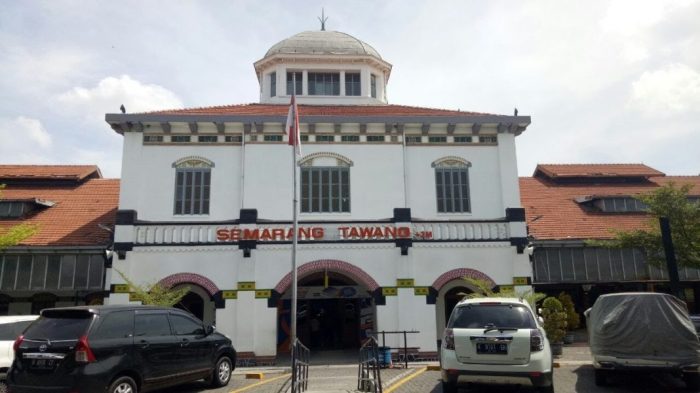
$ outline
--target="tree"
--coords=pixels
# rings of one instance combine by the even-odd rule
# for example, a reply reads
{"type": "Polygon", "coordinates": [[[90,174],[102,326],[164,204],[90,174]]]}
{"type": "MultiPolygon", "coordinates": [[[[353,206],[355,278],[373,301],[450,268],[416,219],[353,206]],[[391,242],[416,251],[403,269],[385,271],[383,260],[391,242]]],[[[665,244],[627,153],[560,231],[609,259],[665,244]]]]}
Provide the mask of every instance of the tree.
{"type": "Polygon", "coordinates": [[[566,320],[567,322],[567,330],[572,331],[578,328],[580,323],[580,317],[576,311],[572,297],[566,292],[561,292],[558,296],[558,300],[560,301],[567,316],[566,320]]]}
{"type": "Polygon", "coordinates": [[[648,206],[649,220],[647,227],[630,231],[618,230],[612,230],[615,236],[614,240],[594,241],[588,241],[589,245],[616,248],[636,248],[641,250],[644,254],[648,263],[655,266],[662,266],[665,262],[665,257],[659,224],[659,217],[667,217],[670,222],[674,248],[679,266],[700,268],[700,202],[689,202],[688,194],[693,185],[686,185],[678,187],[672,182],[649,193],[641,194],[638,198],[648,206]]]}
{"type": "Polygon", "coordinates": [[[521,292],[517,292],[514,290],[505,290],[493,291],[493,289],[490,282],[485,280],[468,277],[464,277],[463,279],[474,288],[477,290],[473,293],[464,295],[469,298],[494,297],[519,298],[528,302],[533,309],[536,310],[536,303],[543,299],[547,296],[542,293],[534,292],[531,290],[521,292]]]}
{"type": "MultiPolygon", "coordinates": [[[[38,231],[38,227],[36,225],[26,224],[18,224],[20,225],[15,225],[5,230],[0,229],[0,252],[1,252],[8,248],[16,245],[25,239],[32,236],[38,231]]],[[[0,190],[4,189],[4,185],[0,185],[0,190]]],[[[2,195],[0,191],[0,200],[2,195]]]]}
{"type": "Polygon", "coordinates": [[[554,297],[548,297],[543,301],[543,305],[541,313],[544,320],[544,329],[548,338],[551,343],[561,343],[566,331],[567,321],[566,323],[567,316],[560,301],[554,297]]]}
{"type": "Polygon", "coordinates": [[[156,283],[141,285],[136,284],[123,273],[119,270],[115,269],[129,287],[130,297],[131,299],[140,301],[145,305],[154,305],[171,307],[180,302],[181,300],[190,290],[189,286],[179,288],[175,289],[164,286],[160,283],[156,283]]]}

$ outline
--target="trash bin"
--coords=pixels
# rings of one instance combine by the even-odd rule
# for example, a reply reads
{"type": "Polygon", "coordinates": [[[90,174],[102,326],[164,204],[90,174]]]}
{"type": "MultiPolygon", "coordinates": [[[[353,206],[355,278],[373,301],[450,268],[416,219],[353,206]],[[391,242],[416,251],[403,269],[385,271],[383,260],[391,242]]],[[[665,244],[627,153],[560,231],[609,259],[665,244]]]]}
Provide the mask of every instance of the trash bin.
{"type": "Polygon", "coordinates": [[[390,366],[392,362],[391,357],[391,347],[382,346],[378,348],[379,362],[381,367],[388,367],[390,366]]]}

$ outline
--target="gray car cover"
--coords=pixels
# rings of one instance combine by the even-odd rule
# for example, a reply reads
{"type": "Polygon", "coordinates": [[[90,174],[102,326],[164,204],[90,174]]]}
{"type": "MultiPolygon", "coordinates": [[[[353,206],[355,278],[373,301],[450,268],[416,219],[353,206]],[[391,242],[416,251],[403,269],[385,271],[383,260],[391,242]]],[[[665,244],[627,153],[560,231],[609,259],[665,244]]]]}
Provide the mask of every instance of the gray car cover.
{"type": "Polygon", "coordinates": [[[585,312],[590,348],[593,356],[612,356],[621,358],[666,361],[683,364],[690,363],[698,363],[700,356],[700,343],[684,302],[673,296],[659,293],[619,293],[600,296],[592,307],[585,312]]]}

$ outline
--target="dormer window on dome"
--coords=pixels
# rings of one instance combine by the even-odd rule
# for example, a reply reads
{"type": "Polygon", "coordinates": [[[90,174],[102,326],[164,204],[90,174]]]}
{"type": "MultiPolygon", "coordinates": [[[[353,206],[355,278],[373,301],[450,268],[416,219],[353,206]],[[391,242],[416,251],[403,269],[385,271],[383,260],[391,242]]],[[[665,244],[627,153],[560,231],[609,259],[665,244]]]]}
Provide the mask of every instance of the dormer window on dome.
{"type": "Polygon", "coordinates": [[[392,66],[381,58],[378,52],[369,45],[345,33],[329,31],[310,31],[297,34],[272,46],[263,59],[255,63],[255,67],[261,87],[261,103],[273,103],[284,104],[288,103],[292,94],[297,95],[297,102],[305,104],[373,105],[386,103],[386,86],[392,66]]]}

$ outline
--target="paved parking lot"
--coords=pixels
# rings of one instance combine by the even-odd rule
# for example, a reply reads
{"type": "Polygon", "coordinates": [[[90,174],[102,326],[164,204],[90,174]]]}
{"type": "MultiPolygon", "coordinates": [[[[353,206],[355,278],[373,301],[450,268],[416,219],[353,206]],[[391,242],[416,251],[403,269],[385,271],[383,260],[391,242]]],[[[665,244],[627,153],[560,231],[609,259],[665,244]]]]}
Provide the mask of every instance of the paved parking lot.
{"type": "MultiPolygon", "coordinates": [[[[595,386],[593,369],[590,363],[590,354],[586,346],[565,348],[564,356],[558,360],[562,367],[555,369],[555,392],[560,393],[632,393],[687,392],[684,383],[679,379],[667,374],[619,375],[612,378],[610,386],[602,388],[595,386]]],[[[280,393],[287,392],[289,385],[288,367],[278,367],[265,369],[255,369],[239,368],[228,386],[220,389],[209,389],[202,383],[189,384],[176,389],[168,389],[168,392],[184,393],[280,393]],[[265,376],[264,380],[246,379],[245,372],[263,372],[265,376]]],[[[425,364],[413,364],[407,369],[382,369],[382,379],[385,393],[442,393],[439,371],[425,371],[425,364]]],[[[357,366],[350,364],[334,366],[311,366],[310,373],[309,393],[343,393],[356,392],[357,380],[357,366]]],[[[473,386],[462,389],[460,393],[490,392],[497,393],[527,393],[535,391],[529,388],[519,388],[473,386]]]]}

